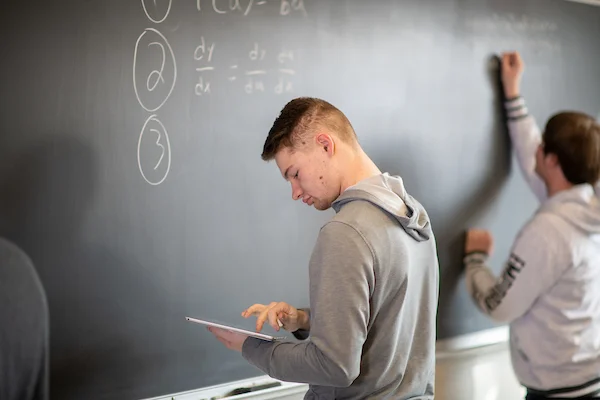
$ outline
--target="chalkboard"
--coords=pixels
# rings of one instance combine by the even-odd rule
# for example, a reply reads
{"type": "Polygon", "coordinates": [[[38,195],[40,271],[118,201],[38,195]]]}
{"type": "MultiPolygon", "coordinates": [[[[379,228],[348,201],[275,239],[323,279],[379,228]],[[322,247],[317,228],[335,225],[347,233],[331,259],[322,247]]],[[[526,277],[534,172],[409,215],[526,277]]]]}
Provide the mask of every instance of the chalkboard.
{"type": "Polygon", "coordinates": [[[217,319],[251,328],[251,322],[238,321],[240,312],[251,303],[284,300],[299,306],[308,306],[308,259],[320,227],[333,213],[319,212],[291,200],[291,191],[274,165],[260,161],[263,142],[276,115],[288,100],[303,95],[322,97],[342,109],[350,118],[366,151],[383,170],[403,176],[408,190],[428,209],[437,238],[441,272],[438,338],[447,338],[496,326],[477,311],[465,292],[461,266],[464,229],[475,225],[492,229],[497,239],[494,266],[499,271],[515,234],[537,206],[514,162],[503,121],[494,54],[511,48],[521,51],[528,65],[522,90],[540,123],[561,108],[576,109],[596,115],[600,109],[600,8],[557,0],[408,0],[404,1],[230,0],[134,0],[76,1],[4,1],[0,11],[2,89],[0,93],[0,234],[20,245],[33,258],[47,292],[51,314],[51,358],[53,399],[133,399],[178,392],[262,374],[235,353],[228,351],[199,326],[185,322],[185,315],[217,319]]]}

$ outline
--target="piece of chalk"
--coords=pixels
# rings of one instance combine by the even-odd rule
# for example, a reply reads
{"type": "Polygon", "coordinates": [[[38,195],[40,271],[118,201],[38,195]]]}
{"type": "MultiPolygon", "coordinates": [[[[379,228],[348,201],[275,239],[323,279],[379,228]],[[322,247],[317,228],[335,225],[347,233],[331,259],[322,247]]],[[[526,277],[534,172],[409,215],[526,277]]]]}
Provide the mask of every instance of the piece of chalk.
{"type": "Polygon", "coordinates": [[[277,320],[278,324],[280,328],[283,327],[283,323],[278,319],[277,320]]]}

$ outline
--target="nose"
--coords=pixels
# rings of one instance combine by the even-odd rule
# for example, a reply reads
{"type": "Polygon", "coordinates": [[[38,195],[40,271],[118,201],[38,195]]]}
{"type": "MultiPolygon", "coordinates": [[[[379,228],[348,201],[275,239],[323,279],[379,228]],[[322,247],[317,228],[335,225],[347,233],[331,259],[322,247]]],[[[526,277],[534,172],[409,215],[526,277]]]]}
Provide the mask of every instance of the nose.
{"type": "Polygon", "coordinates": [[[293,200],[297,200],[301,198],[302,196],[302,191],[300,187],[296,182],[292,181],[291,183],[292,191],[292,196],[293,200]]]}

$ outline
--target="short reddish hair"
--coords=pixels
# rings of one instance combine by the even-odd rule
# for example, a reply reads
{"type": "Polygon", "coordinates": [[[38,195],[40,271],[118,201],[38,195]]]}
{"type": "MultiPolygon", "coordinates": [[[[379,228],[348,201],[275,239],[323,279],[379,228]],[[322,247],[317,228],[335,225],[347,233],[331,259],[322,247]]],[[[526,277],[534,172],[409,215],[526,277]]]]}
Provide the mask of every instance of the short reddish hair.
{"type": "Polygon", "coordinates": [[[306,135],[313,131],[317,127],[324,127],[344,141],[350,143],[356,142],[356,134],[348,118],[337,108],[331,104],[321,99],[306,97],[301,97],[288,102],[280,113],[269,132],[263,148],[262,159],[266,161],[272,160],[281,149],[288,147],[295,150],[305,144],[306,135]]]}

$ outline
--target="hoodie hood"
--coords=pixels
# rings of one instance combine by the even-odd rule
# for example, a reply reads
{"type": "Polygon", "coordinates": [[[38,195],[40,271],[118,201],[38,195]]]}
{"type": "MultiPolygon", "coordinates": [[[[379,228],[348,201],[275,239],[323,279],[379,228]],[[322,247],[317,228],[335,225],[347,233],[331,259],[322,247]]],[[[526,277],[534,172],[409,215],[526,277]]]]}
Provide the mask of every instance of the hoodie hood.
{"type": "Polygon", "coordinates": [[[428,240],[431,236],[431,226],[429,218],[423,206],[415,199],[406,192],[401,178],[397,176],[391,176],[387,173],[374,176],[361,181],[355,185],[348,188],[331,204],[336,213],[347,203],[358,200],[367,201],[375,205],[397,220],[404,230],[414,239],[419,242],[428,240]]]}
{"type": "Polygon", "coordinates": [[[540,208],[539,212],[550,212],[559,216],[572,225],[588,234],[600,234],[600,200],[593,186],[588,184],[580,184],[572,188],[558,193],[547,200],[540,208]]]}

